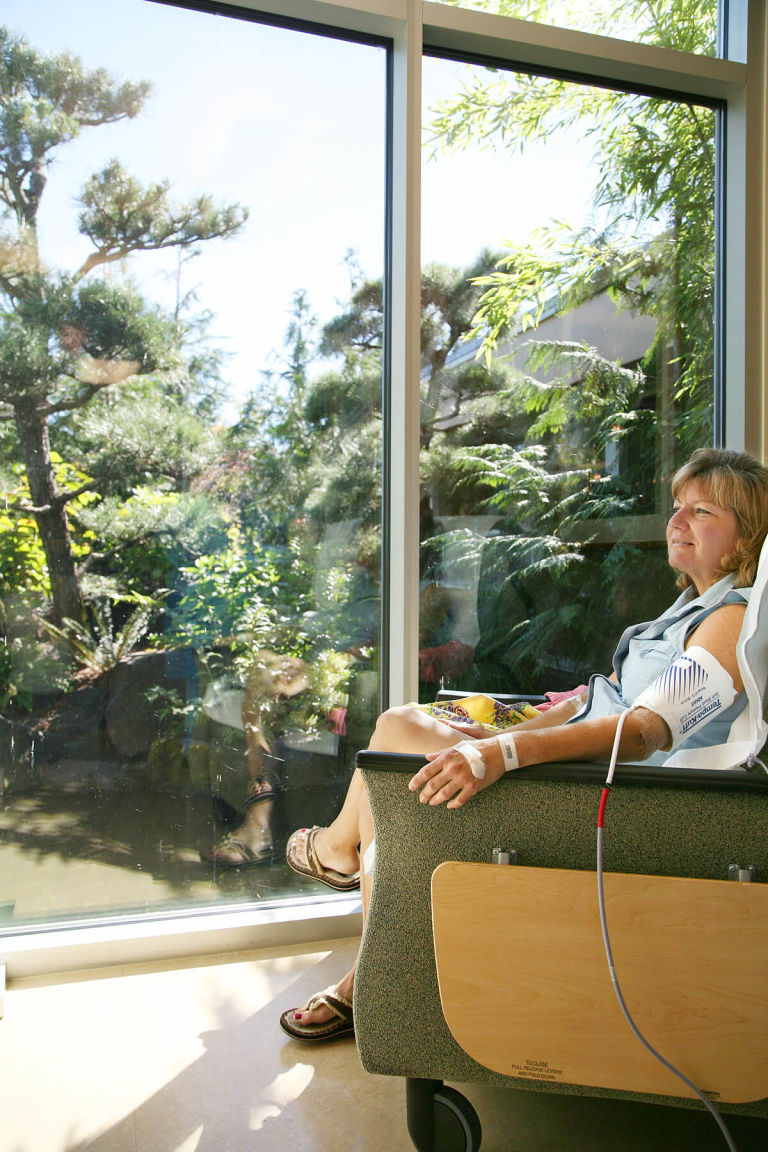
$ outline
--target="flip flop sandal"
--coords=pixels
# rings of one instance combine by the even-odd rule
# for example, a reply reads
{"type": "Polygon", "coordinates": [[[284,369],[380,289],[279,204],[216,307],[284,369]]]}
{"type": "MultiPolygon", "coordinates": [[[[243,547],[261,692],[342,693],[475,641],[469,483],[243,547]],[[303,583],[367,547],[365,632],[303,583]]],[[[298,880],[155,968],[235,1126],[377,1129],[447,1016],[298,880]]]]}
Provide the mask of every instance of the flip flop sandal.
{"type": "Polygon", "coordinates": [[[294,1010],[285,1011],[280,1018],[280,1026],[290,1037],[304,1041],[322,1041],[334,1039],[354,1032],[352,1003],[338,993],[334,985],[313,996],[300,1011],[305,1012],[324,1005],[334,1013],[333,1019],[317,1024],[307,1024],[303,1025],[294,1018],[294,1010]]]}
{"type": "Polygon", "coordinates": [[[277,857],[274,847],[263,848],[255,852],[243,841],[232,835],[227,835],[218,841],[216,845],[206,852],[200,852],[201,862],[213,865],[222,869],[238,869],[275,861],[277,857]],[[219,857],[217,853],[223,851],[233,850],[239,854],[240,858],[236,860],[219,857]]]}
{"type": "Polygon", "coordinates": [[[353,874],[345,874],[322,865],[314,852],[314,839],[321,826],[314,826],[310,829],[300,829],[291,836],[286,846],[286,859],[288,864],[296,873],[310,877],[338,891],[351,891],[360,887],[360,875],[358,871],[353,874]],[[301,860],[296,852],[298,839],[302,835],[306,835],[306,864],[301,860]]]}

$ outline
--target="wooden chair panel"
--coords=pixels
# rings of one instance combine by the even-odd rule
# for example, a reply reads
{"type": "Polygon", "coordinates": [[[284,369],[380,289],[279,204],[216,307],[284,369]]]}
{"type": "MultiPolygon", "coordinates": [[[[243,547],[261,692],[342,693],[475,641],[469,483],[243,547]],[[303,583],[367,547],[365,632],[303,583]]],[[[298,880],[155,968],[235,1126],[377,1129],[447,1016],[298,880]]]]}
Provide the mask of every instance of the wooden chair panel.
{"type": "MultiPolygon", "coordinates": [[[[461,1048],[482,1065],[509,1076],[673,1096],[692,1096],[686,1085],[652,1057],[632,1033],[615,998],[600,931],[596,874],[584,871],[445,862],[432,875],[433,928],[441,1002],[448,1027],[461,1048]]],[[[674,877],[605,873],[606,911],[616,972],[628,1009],[646,1039],[702,1090],[723,1101],[737,1103],[768,1098],[768,885],[674,877]]]]}

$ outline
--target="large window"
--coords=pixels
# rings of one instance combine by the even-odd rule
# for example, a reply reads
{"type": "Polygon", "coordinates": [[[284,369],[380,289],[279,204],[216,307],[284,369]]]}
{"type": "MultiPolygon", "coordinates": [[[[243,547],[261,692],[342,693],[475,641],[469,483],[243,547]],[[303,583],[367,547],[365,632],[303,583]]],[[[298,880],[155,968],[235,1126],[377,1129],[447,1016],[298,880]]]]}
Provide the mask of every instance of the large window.
{"type": "Polygon", "coordinates": [[[296,827],[327,823],[337,809],[381,702],[430,698],[438,688],[566,689],[606,662],[625,618],[652,613],[670,591],[660,542],[669,475],[694,446],[715,441],[761,453],[764,434],[764,13],[761,5],[617,0],[402,5],[391,0],[241,0],[5,0],[0,64],[0,936],[44,935],[45,927],[97,920],[99,932],[158,934],[157,920],[213,925],[219,908],[241,925],[298,918],[353,906],[285,867],[285,836],[296,827]]]}
{"type": "Polygon", "coordinates": [[[597,669],[609,668],[614,643],[629,622],[654,617],[674,595],[674,579],[667,569],[664,536],[671,475],[696,447],[713,443],[716,112],[710,107],[439,59],[426,59],[424,67],[425,162],[423,184],[423,269],[420,672],[422,698],[441,687],[536,692],[573,688],[597,669]]]}
{"type": "Polygon", "coordinates": [[[3,5],[0,147],[3,253],[0,334],[0,598],[0,762],[0,900],[9,923],[185,907],[317,890],[284,864],[285,837],[294,827],[330,820],[346,788],[354,749],[365,742],[378,706],[381,446],[381,282],[384,257],[386,49],[378,46],[133,0],[56,2],[3,5]]]}

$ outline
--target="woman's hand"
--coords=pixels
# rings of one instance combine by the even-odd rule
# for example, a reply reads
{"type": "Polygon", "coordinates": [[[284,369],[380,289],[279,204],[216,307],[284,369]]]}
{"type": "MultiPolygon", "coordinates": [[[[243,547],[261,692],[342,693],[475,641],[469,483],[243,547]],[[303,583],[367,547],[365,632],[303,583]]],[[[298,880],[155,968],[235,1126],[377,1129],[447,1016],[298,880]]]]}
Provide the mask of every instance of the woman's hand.
{"type": "Polygon", "coordinates": [[[481,724],[480,722],[468,719],[464,720],[448,720],[441,717],[441,722],[458,732],[478,740],[494,735],[492,731],[481,724]]]}
{"type": "Polygon", "coordinates": [[[413,792],[421,789],[419,801],[434,806],[447,802],[447,807],[453,809],[462,807],[474,794],[491,784],[504,775],[503,759],[497,740],[491,739],[476,742],[477,750],[482,753],[485,765],[485,776],[481,779],[475,777],[465,757],[454,748],[426,754],[427,764],[409,781],[409,787],[413,792]]]}

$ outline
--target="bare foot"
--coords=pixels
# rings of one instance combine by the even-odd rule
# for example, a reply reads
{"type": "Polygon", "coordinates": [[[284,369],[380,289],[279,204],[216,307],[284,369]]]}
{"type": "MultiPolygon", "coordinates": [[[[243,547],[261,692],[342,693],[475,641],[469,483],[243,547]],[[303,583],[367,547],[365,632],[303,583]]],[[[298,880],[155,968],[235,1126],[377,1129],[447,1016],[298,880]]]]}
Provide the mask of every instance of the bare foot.
{"type": "MultiPolygon", "coordinates": [[[[303,1008],[294,1010],[289,1016],[294,1022],[304,1026],[329,1022],[334,1018],[334,1013],[325,1005],[321,1004],[310,1010],[303,1008]]],[[[354,982],[354,969],[351,969],[335,986],[335,992],[346,1001],[352,1002],[354,982]]]]}

